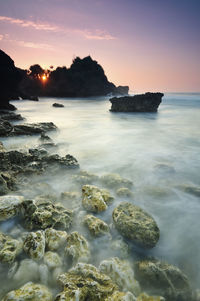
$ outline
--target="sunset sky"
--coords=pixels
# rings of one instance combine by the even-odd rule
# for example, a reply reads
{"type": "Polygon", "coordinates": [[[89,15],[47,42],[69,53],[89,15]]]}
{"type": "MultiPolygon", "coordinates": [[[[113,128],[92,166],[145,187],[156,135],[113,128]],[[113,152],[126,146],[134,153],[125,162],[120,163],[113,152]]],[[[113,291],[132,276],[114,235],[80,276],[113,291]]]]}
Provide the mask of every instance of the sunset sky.
{"type": "Polygon", "coordinates": [[[0,0],[0,48],[13,58],[17,67],[26,68],[33,64],[38,63],[43,67],[48,69],[50,65],[70,67],[73,57],[78,56],[82,57],[90,55],[102,65],[109,80],[116,84],[127,85],[135,92],[148,91],[195,92],[200,91],[200,0],[0,0]]]}

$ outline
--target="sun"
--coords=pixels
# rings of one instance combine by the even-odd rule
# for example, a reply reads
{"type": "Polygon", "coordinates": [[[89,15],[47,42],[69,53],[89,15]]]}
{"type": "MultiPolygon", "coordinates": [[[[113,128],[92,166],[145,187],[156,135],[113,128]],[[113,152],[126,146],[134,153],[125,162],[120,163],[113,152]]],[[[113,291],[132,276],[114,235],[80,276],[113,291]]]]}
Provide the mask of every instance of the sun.
{"type": "Polygon", "coordinates": [[[45,81],[47,80],[47,76],[45,74],[42,76],[42,80],[45,81]]]}

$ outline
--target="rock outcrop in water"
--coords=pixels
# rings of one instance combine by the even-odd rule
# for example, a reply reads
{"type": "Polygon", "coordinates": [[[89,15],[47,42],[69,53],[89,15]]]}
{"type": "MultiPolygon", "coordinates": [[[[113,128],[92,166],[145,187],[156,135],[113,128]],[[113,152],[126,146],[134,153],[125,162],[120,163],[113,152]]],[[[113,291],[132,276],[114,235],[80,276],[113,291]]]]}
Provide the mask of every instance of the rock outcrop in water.
{"type": "Polygon", "coordinates": [[[111,105],[112,103],[111,110],[109,111],[116,112],[157,112],[157,110],[161,102],[164,95],[163,93],[151,93],[147,93],[138,95],[130,96],[118,97],[120,98],[115,97],[110,99],[111,105]]]}

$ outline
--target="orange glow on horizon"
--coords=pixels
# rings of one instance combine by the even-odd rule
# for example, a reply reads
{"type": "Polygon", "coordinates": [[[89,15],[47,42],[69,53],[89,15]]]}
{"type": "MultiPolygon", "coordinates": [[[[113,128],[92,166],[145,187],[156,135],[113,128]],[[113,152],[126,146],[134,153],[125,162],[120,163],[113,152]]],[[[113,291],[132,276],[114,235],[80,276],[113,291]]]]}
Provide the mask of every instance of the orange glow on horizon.
{"type": "Polygon", "coordinates": [[[45,74],[42,76],[42,80],[45,81],[47,80],[47,76],[45,74]]]}

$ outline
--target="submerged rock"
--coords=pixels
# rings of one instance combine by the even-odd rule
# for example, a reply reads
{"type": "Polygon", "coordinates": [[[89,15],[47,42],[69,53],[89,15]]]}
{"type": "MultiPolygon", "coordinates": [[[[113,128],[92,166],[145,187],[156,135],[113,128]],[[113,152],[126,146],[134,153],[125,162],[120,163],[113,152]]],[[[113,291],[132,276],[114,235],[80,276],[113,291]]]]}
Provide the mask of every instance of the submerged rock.
{"type": "Polygon", "coordinates": [[[124,259],[124,258],[128,258],[129,256],[129,247],[127,243],[121,238],[120,239],[116,239],[111,241],[110,246],[111,250],[115,253],[117,254],[117,256],[124,259]]]}
{"type": "Polygon", "coordinates": [[[67,209],[60,204],[54,204],[51,202],[47,200],[27,200],[23,202],[23,208],[25,227],[30,230],[35,229],[45,229],[51,227],[57,229],[67,229],[71,226],[72,222],[72,211],[67,209]]]}
{"type": "Polygon", "coordinates": [[[115,208],[112,215],[115,226],[120,233],[120,234],[134,242],[136,244],[144,248],[153,248],[157,243],[159,239],[159,229],[154,219],[147,213],[142,209],[128,202],[125,202],[120,204],[117,208],[115,208]]]}
{"type": "Polygon", "coordinates": [[[122,197],[129,198],[133,198],[134,194],[127,188],[125,187],[121,187],[123,188],[119,188],[116,192],[117,196],[122,197]]]}
{"type": "Polygon", "coordinates": [[[72,176],[72,180],[81,185],[84,185],[91,184],[97,181],[100,178],[97,175],[90,173],[86,171],[80,170],[81,171],[77,174],[72,176]]]}
{"type": "Polygon", "coordinates": [[[1,300],[4,301],[36,301],[40,300],[45,301],[53,301],[53,297],[51,293],[48,289],[48,288],[43,285],[39,284],[35,284],[31,282],[29,282],[25,284],[25,285],[18,289],[10,292],[1,300]]]}
{"type": "Polygon", "coordinates": [[[52,106],[54,107],[58,107],[59,108],[64,107],[64,105],[59,103],[53,103],[52,106]]]}
{"type": "Polygon", "coordinates": [[[180,189],[184,192],[195,196],[197,197],[200,197],[200,187],[198,186],[183,185],[179,185],[179,186],[176,187],[180,189]]]}
{"type": "MultiPolygon", "coordinates": [[[[22,205],[23,200],[24,202],[24,197],[22,196],[6,195],[8,196],[1,196],[0,199],[0,221],[4,221],[17,215],[20,213],[22,205]]],[[[1,182],[0,180],[0,184],[1,186],[1,182]]],[[[0,178],[1,180],[1,176],[0,178]]]]}
{"type": "Polygon", "coordinates": [[[110,173],[112,174],[107,174],[102,176],[101,179],[101,181],[106,187],[114,189],[118,189],[124,187],[129,188],[129,189],[133,186],[133,182],[127,179],[123,178],[118,174],[114,173],[110,173]]]}
{"type": "Polygon", "coordinates": [[[116,285],[112,283],[111,279],[107,275],[100,273],[97,268],[90,264],[79,263],[67,273],[59,276],[58,280],[62,285],[65,290],[56,297],[55,301],[68,300],[80,300],[84,301],[88,300],[97,301],[105,300],[105,298],[113,294],[113,292],[117,289],[116,285]]]}
{"type": "Polygon", "coordinates": [[[148,91],[148,93],[131,96],[127,96],[116,98],[118,97],[111,98],[110,101],[112,105],[111,107],[111,111],[114,112],[157,112],[157,110],[161,102],[164,95],[163,93],[149,93],[148,91]]]}
{"type": "Polygon", "coordinates": [[[142,293],[142,294],[138,296],[137,301],[165,301],[165,298],[164,298],[160,296],[150,296],[145,293],[142,293]]]}
{"type": "Polygon", "coordinates": [[[114,199],[107,190],[98,188],[98,187],[90,185],[84,185],[82,188],[82,204],[84,208],[88,211],[93,212],[99,212],[104,211],[107,209],[107,205],[111,203],[114,199]]]}
{"type": "Polygon", "coordinates": [[[132,292],[135,296],[138,296],[141,292],[139,284],[135,279],[133,270],[130,266],[129,262],[125,260],[120,260],[119,258],[115,257],[116,258],[111,258],[103,261],[100,263],[99,270],[103,273],[109,276],[115,284],[117,284],[120,290],[124,291],[128,291],[132,292]]]}
{"type": "Polygon", "coordinates": [[[77,232],[72,232],[67,238],[67,245],[65,249],[65,253],[67,257],[71,259],[73,264],[75,264],[78,262],[88,262],[90,258],[90,254],[89,245],[86,239],[81,235],[77,232]]]}
{"type": "Polygon", "coordinates": [[[115,291],[112,295],[106,298],[105,301],[137,301],[136,297],[130,292],[121,292],[115,291]]]}
{"type": "Polygon", "coordinates": [[[94,215],[86,215],[83,221],[83,223],[87,226],[89,230],[91,235],[95,237],[107,234],[109,231],[109,226],[102,220],[98,218],[93,216],[94,215]]]}
{"type": "Polygon", "coordinates": [[[23,247],[25,252],[34,260],[39,260],[43,258],[45,251],[45,238],[44,231],[38,231],[36,232],[32,232],[27,235],[24,242],[24,246],[23,247]]]}
{"type": "Polygon", "coordinates": [[[67,232],[63,231],[56,230],[52,228],[49,228],[45,230],[46,248],[50,250],[51,251],[56,251],[58,250],[66,244],[67,240],[67,232]]]}
{"type": "Polygon", "coordinates": [[[2,263],[6,263],[10,264],[14,262],[16,258],[22,251],[22,241],[21,241],[14,239],[11,237],[0,232],[0,262],[2,263]]]}
{"type": "Polygon", "coordinates": [[[142,288],[148,293],[158,295],[165,297],[169,301],[185,301],[192,300],[192,292],[187,278],[180,269],[172,265],[155,259],[156,260],[148,260],[140,261],[135,264],[135,274],[137,279],[140,283],[142,288]]]}
{"type": "Polygon", "coordinates": [[[10,272],[10,279],[11,277],[13,281],[19,285],[23,285],[24,284],[28,281],[32,281],[37,282],[39,279],[39,268],[38,263],[31,259],[25,259],[23,260],[22,260],[17,268],[13,275],[12,276],[10,272]]]}
{"type": "Polygon", "coordinates": [[[62,261],[60,257],[57,253],[49,251],[44,254],[44,262],[48,267],[48,268],[52,269],[60,267],[62,265],[62,261]]]}

